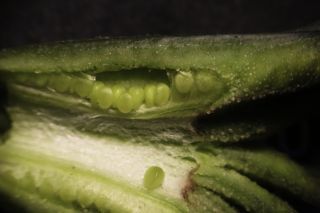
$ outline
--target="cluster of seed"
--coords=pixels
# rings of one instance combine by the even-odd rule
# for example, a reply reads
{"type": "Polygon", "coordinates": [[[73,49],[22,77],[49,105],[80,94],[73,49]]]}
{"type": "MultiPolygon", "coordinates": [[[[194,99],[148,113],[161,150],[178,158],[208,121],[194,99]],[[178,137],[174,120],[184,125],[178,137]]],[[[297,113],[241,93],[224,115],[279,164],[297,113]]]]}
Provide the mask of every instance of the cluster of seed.
{"type": "Polygon", "coordinates": [[[77,95],[83,98],[87,98],[95,105],[102,109],[116,108],[123,113],[127,113],[140,108],[143,104],[147,107],[162,106],[168,103],[171,92],[169,86],[164,83],[155,82],[148,84],[144,84],[137,86],[131,86],[120,84],[107,84],[94,80],[71,76],[63,75],[46,76],[42,75],[43,76],[37,76],[33,78],[23,79],[22,82],[31,84],[40,87],[47,87],[61,93],[69,93],[77,95]]]}
{"type": "MultiPolygon", "coordinates": [[[[101,109],[106,110],[110,108],[118,109],[122,113],[127,113],[138,110],[142,106],[148,108],[166,105],[169,101],[171,96],[171,89],[166,83],[153,81],[136,83],[131,84],[123,82],[119,83],[97,81],[94,77],[90,76],[83,77],[60,74],[46,74],[39,75],[35,74],[34,76],[30,75],[22,75],[15,78],[15,79],[22,83],[38,87],[46,87],[61,93],[67,93],[79,96],[79,97],[89,99],[90,102],[101,109]]],[[[173,91],[176,91],[183,96],[190,93],[205,94],[215,89],[217,84],[217,80],[215,76],[207,72],[177,72],[172,79],[173,91]]]]}

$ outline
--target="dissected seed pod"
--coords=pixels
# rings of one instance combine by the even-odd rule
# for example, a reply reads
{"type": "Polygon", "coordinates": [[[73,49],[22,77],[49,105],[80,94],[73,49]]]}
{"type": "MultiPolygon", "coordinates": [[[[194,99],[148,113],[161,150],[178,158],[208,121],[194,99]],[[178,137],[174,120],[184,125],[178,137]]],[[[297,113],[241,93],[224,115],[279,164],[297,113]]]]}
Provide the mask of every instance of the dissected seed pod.
{"type": "Polygon", "coordinates": [[[6,134],[0,147],[0,191],[18,204],[30,211],[80,212],[246,212],[296,212],[296,200],[309,207],[319,208],[320,199],[319,182],[316,176],[284,155],[267,147],[260,147],[252,150],[240,143],[236,145],[229,142],[238,142],[264,134],[306,112],[308,105],[306,99],[301,99],[297,105],[287,105],[298,101],[295,91],[316,85],[320,76],[320,42],[319,33],[232,36],[219,36],[131,39],[109,39],[63,42],[0,51],[0,69],[1,81],[5,84],[9,94],[7,109],[12,121],[12,128],[6,134]],[[295,100],[284,105],[284,100],[295,100]],[[154,57],[154,51],[162,52],[154,57]],[[288,94],[295,94],[293,99],[288,94]]]}

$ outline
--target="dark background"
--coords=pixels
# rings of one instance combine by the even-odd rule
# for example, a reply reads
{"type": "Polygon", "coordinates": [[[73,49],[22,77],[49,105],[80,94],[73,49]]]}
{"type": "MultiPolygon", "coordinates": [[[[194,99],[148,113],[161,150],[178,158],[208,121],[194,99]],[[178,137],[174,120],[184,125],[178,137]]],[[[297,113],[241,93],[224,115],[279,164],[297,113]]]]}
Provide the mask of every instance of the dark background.
{"type": "Polygon", "coordinates": [[[113,0],[22,0],[2,0],[0,4],[0,24],[1,28],[0,39],[0,48],[9,47],[30,43],[34,43],[58,40],[89,38],[100,36],[164,35],[188,35],[230,33],[254,33],[284,31],[291,30],[320,20],[320,7],[319,0],[308,1],[298,0],[269,0],[265,1],[243,0],[184,0],[133,0],[129,1],[113,0]]]}

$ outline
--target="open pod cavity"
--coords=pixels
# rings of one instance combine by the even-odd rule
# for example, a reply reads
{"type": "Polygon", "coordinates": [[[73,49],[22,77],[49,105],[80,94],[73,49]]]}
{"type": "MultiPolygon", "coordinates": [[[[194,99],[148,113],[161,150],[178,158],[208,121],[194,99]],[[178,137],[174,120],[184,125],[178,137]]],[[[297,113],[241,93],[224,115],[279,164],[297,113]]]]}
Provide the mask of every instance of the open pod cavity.
{"type": "Polygon", "coordinates": [[[124,116],[131,118],[161,117],[170,115],[179,114],[179,111],[189,111],[198,107],[202,108],[210,106],[214,102],[219,99],[226,90],[226,86],[222,79],[213,70],[189,70],[185,71],[175,70],[155,70],[142,68],[138,68],[133,70],[126,70],[95,73],[21,73],[7,74],[8,83],[12,84],[12,88],[23,90],[34,94],[35,98],[48,95],[54,100],[56,96],[63,97],[66,102],[70,99],[77,100],[81,107],[88,107],[111,116],[124,116]]]}
{"type": "Polygon", "coordinates": [[[150,137],[150,132],[163,141],[177,142],[218,141],[237,141],[263,134],[271,128],[277,127],[281,124],[306,111],[304,107],[293,107],[294,110],[285,110],[287,106],[271,99],[271,106],[276,113],[270,113],[262,100],[269,97],[288,93],[317,84],[320,76],[320,44],[319,33],[292,33],[294,34],[212,36],[159,38],[121,39],[102,39],[83,41],[72,41],[30,46],[15,49],[1,50],[0,55],[0,63],[1,79],[7,86],[12,105],[29,103],[34,107],[42,107],[51,113],[60,111],[63,116],[69,118],[68,123],[81,129],[107,134],[120,135],[124,137],[139,136],[138,138],[150,137]],[[249,106],[250,111],[240,106],[249,106]],[[84,119],[88,122],[78,122],[84,119]]]}
{"type": "Polygon", "coordinates": [[[43,102],[49,99],[62,103],[64,98],[66,106],[68,101],[75,100],[77,107],[81,105],[115,117],[136,118],[150,118],[190,116],[196,116],[201,113],[207,113],[222,107],[248,100],[255,100],[271,94],[293,91],[299,88],[314,84],[319,79],[320,69],[319,33],[309,33],[302,33],[263,35],[246,35],[242,36],[234,35],[160,38],[114,39],[102,39],[83,41],[72,41],[30,46],[0,51],[0,71],[7,74],[11,84],[24,86],[17,93],[34,93],[33,99],[42,98],[43,102]]]}

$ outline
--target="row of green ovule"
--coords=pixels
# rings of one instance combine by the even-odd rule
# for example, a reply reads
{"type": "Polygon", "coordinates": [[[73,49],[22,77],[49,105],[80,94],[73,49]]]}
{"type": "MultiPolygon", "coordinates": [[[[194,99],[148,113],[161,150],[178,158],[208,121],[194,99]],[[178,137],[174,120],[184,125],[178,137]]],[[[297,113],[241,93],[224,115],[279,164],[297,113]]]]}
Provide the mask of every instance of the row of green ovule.
{"type": "Polygon", "coordinates": [[[190,95],[195,99],[208,95],[217,94],[220,92],[222,83],[216,76],[208,72],[189,72],[178,71],[170,74],[169,81],[165,81],[162,79],[150,79],[147,75],[137,79],[123,79],[119,80],[113,79],[113,72],[105,73],[110,76],[107,80],[96,78],[95,76],[83,74],[79,75],[53,74],[20,74],[14,76],[14,80],[24,84],[39,87],[46,87],[60,93],[69,93],[84,98],[89,99],[91,103],[101,109],[105,110],[111,108],[117,109],[123,113],[127,113],[138,110],[142,106],[147,108],[163,106],[167,104],[170,100],[178,102],[186,100],[190,95]],[[172,87],[168,85],[171,81],[172,87]]]}
{"type": "Polygon", "coordinates": [[[223,91],[225,91],[226,86],[224,82],[219,78],[215,72],[210,72],[210,70],[200,70],[198,71],[179,71],[174,75],[172,77],[172,86],[173,90],[172,91],[174,100],[179,102],[183,101],[187,99],[191,100],[194,102],[208,102],[212,103],[216,100],[223,95],[223,91]]]}
{"type": "Polygon", "coordinates": [[[199,72],[195,73],[191,72],[180,72],[175,75],[174,80],[175,87],[179,93],[183,94],[190,93],[192,89],[196,86],[197,90],[204,93],[208,92],[212,90],[217,80],[213,75],[207,72],[199,72]]]}
{"type": "Polygon", "coordinates": [[[162,106],[168,103],[170,98],[171,92],[169,87],[166,83],[153,81],[148,83],[130,84],[125,82],[117,82],[113,83],[108,82],[104,83],[96,80],[94,76],[87,75],[79,76],[73,76],[61,74],[49,75],[51,74],[42,74],[40,75],[36,74],[32,75],[18,75],[14,77],[14,80],[24,84],[39,87],[46,87],[60,93],[67,93],[74,94],[83,98],[86,98],[90,100],[92,104],[102,109],[108,109],[112,107],[117,109],[123,113],[128,113],[134,110],[138,110],[143,105],[148,108],[158,106],[162,106]]]}

